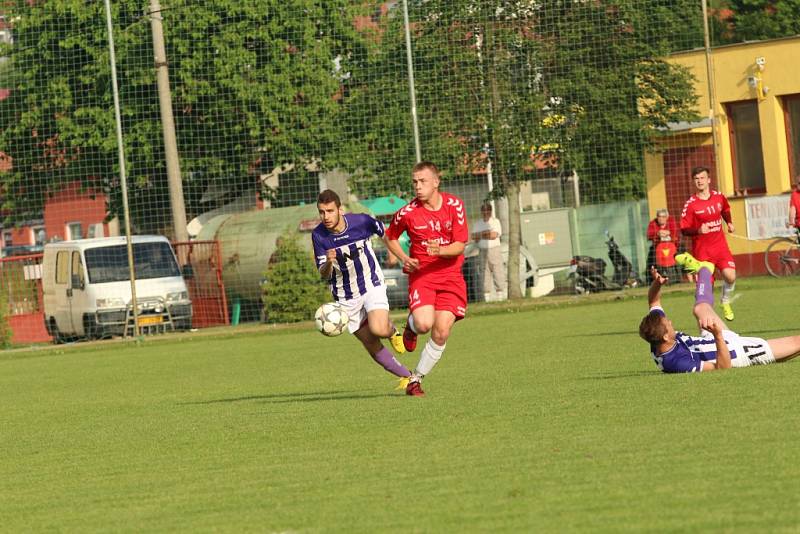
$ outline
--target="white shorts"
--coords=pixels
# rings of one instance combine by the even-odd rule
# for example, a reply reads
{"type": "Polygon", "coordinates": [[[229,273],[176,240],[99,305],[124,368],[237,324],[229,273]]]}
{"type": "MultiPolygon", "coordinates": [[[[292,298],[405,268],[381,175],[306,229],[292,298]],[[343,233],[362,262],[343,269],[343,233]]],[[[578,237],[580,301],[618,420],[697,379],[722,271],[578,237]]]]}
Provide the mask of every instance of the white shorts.
{"type": "MultiPolygon", "coordinates": [[[[765,339],[753,337],[744,337],[730,330],[724,330],[723,335],[730,352],[736,356],[732,358],[732,367],[748,367],[754,365],[763,365],[775,363],[774,355],[771,348],[765,339]]],[[[703,336],[713,340],[713,335],[703,330],[703,336]]]]}
{"type": "Polygon", "coordinates": [[[349,319],[348,329],[351,334],[357,332],[367,318],[367,314],[371,311],[380,309],[388,311],[390,309],[385,285],[369,288],[365,294],[355,298],[339,301],[348,313],[349,319]]]}

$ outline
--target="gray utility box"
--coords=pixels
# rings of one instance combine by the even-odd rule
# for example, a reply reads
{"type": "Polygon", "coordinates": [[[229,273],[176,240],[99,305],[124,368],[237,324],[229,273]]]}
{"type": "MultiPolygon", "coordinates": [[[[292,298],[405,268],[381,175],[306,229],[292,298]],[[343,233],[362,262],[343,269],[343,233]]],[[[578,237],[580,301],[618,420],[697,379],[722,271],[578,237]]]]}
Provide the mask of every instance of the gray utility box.
{"type": "Polygon", "coordinates": [[[570,224],[572,208],[563,208],[550,210],[528,211],[521,213],[521,232],[523,245],[531,252],[539,268],[562,266],[569,265],[573,255],[572,237],[570,224]]]}

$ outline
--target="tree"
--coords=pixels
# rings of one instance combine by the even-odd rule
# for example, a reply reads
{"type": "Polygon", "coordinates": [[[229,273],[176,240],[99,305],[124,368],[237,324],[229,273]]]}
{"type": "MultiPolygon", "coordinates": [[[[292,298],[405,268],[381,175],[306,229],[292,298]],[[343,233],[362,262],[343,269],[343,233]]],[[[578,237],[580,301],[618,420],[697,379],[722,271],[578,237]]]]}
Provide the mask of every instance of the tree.
{"type": "MultiPolygon", "coordinates": [[[[282,165],[302,167],[319,164],[336,145],[341,107],[336,98],[341,86],[341,72],[348,70],[352,52],[360,50],[362,37],[351,21],[362,9],[344,0],[317,2],[309,0],[175,0],[165,4],[163,14],[177,135],[188,217],[215,207],[200,201],[210,186],[240,195],[258,190],[258,175],[282,165]]],[[[0,104],[0,149],[13,157],[14,169],[0,177],[4,208],[17,220],[40,217],[45,197],[71,181],[110,194],[110,214],[121,215],[121,204],[105,19],[102,2],[51,0],[44,2],[17,1],[5,13],[13,21],[16,44],[5,52],[10,58],[11,96],[0,104]]],[[[138,231],[157,231],[169,226],[169,202],[149,23],[141,1],[121,0],[112,3],[132,221],[138,231]]]]}
{"type": "Polygon", "coordinates": [[[713,44],[717,45],[756,40],[762,40],[793,36],[800,34],[800,0],[782,0],[778,2],[767,0],[720,0],[712,3],[712,12],[713,44]]]}
{"type": "MultiPolygon", "coordinates": [[[[576,2],[560,0],[456,2],[432,0],[409,2],[423,159],[433,159],[452,177],[480,171],[490,159],[498,185],[492,194],[509,198],[509,297],[520,296],[519,271],[519,183],[534,177],[532,159],[542,147],[556,152],[558,165],[565,169],[577,168],[582,177],[582,194],[598,201],[638,198],[644,194],[642,154],[655,128],[672,121],[691,119],[695,99],[690,73],[662,59],[684,36],[667,29],[678,26],[695,36],[701,22],[699,18],[692,28],[686,28],[688,0],[682,0],[672,10],[660,9],[658,2],[576,2]]],[[[408,172],[413,156],[408,97],[403,95],[405,80],[402,16],[390,16],[363,64],[370,70],[354,72],[348,83],[347,118],[354,125],[369,120],[379,126],[367,132],[352,126],[352,147],[342,164],[359,173],[355,185],[362,191],[408,190],[408,172]]]]}

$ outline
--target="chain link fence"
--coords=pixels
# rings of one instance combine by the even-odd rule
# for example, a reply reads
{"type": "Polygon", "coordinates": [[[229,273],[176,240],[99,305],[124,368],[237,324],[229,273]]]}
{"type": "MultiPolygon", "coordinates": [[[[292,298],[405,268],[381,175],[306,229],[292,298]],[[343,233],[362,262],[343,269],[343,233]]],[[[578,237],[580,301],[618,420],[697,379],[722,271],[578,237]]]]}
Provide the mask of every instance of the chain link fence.
{"type": "MultiPolygon", "coordinates": [[[[374,214],[384,218],[410,198],[410,167],[419,159],[434,161],[444,172],[443,188],[463,197],[473,219],[481,202],[494,201],[508,240],[524,244],[542,234],[513,222],[523,213],[631,202],[635,213],[646,192],[644,155],[670,125],[700,121],[697,80],[690,69],[666,60],[671,52],[704,47],[704,12],[700,0],[532,1],[357,1],[189,0],[85,2],[16,0],[0,7],[0,207],[3,255],[39,253],[45,243],[131,234],[159,234],[177,242],[217,242],[204,257],[186,257],[187,244],[177,247],[179,265],[201,261],[218,269],[202,273],[214,287],[193,290],[207,302],[224,285],[212,322],[262,319],[259,285],[280,234],[312,229],[317,192],[327,187],[338,191],[351,209],[367,210],[382,198],[388,203],[374,214]]],[[[733,39],[724,11],[710,10],[711,45],[733,39]]],[[[573,228],[567,239],[567,256],[578,251],[577,235],[603,235],[573,228]]],[[[631,242],[644,228],[633,228],[618,241],[631,242]]]]}

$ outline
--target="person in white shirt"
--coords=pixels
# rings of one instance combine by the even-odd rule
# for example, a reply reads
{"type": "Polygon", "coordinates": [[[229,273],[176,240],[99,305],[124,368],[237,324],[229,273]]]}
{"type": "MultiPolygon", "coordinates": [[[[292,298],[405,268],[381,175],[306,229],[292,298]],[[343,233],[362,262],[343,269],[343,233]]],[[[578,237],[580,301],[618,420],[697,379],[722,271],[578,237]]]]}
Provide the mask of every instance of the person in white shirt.
{"type": "Polygon", "coordinates": [[[506,289],[506,275],[502,257],[500,237],[502,233],[500,221],[493,216],[492,204],[484,203],[480,209],[482,218],[473,225],[472,239],[478,244],[480,255],[480,265],[483,275],[483,286],[486,300],[503,300],[506,289]]]}

